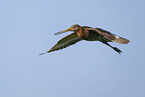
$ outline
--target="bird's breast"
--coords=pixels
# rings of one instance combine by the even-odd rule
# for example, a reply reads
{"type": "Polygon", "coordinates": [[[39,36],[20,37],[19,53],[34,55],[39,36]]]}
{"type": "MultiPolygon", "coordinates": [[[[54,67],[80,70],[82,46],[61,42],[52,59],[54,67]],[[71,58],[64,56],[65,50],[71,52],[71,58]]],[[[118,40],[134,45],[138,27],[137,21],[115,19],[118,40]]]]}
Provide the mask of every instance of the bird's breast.
{"type": "Polygon", "coordinates": [[[89,33],[86,29],[87,28],[83,28],[81,26],[77,32],[76,30],[77,35],[81,38],[85,40],[87,40],[89,33]]]}

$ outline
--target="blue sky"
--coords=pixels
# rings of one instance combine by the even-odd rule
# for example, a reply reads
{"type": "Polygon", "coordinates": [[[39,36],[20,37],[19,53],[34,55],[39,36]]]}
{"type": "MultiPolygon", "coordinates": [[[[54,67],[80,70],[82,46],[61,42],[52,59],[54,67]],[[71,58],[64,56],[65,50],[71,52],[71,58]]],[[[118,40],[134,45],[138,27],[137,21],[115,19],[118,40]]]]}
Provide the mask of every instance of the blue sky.
{"type": "Polygon", "coordinates": [[[145,25],[145,1],[143,0],[61,0],[0,0],[0,42],[1,46],[0,51],[1,52],[0,59],[0,97],[145,97],[145,61],[144,63],[145,55],[144,31],[145,25]],[[62,50],[41,56],[39,54],[48,50],[59,40],[72,32],[68,32],[61,35],[55,36],[54,33],[68,28],[74,24],[78,24],[82,26],[100,27],[120,36],[124,37],[130,40],[130,43],[125,45],[114,43],[110,44],[119,48],[124,52],[120,55],[105,45],[99,42],[92,42],[82,41],[74,45],[62,50]]]}

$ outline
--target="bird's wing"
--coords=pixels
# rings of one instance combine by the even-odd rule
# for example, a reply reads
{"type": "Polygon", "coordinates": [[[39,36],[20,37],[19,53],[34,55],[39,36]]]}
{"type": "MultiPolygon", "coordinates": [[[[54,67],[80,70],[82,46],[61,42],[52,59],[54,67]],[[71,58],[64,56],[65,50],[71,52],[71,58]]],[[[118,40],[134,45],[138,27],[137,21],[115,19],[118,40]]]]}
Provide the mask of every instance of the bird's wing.
{"type": "MultiPolygon", "coordinates": [[[[111,33],[110,32],[100,28],[95,28],[104,33],[107,33],[108,36],[111,35],[113,35],[115,38],[116,39],[112,38],[111,41],[122,44],[126,44],[130,41],[129,40],[124,38],[111,33]],[[108,35],[108,34],[109,34],[109,35],[108,35]]],[[[105,36],[104,35],[104,37],[105,37],[105,36]]]]}
{"type": "Polygon", "coordinates": [[[63,38],[59,41],[58,42],[57,44],[53,46],[50,50],[44,53],[40,54],[41,55],[45,54],[46,53],[47,53],[58,50],[65,48],[78,42],[82,40],[79,36],[78,38],[78,35],[75,33],[73,33],[63,38]]]}
{"type": "Polygon", "coordinates": [[[130,41],[127,39],[123,38],[111,33],[110,32],[100,28],[86,28],[89,30],[93,30],[105,37],[107,39],[114,42],[122,44],[126,44],[130,41]]]}
{"type": "Polygon", "coordinates": [[[100,28],[88,28],[86,29],[95,31],[106,38],[106,39],[110,40],[114,40],[115,38],[115,36],[109,32],[104,30],[100,28]]]}

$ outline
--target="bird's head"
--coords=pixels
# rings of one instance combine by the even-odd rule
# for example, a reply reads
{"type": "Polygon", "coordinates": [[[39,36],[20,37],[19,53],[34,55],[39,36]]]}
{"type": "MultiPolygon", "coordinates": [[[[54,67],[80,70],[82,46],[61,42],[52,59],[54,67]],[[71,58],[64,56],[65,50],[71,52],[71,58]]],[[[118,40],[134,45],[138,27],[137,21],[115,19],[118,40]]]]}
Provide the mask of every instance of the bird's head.
{"type": "Polygon", "coordinates": [[[56,35],[70,31],[75,31],[79,30],[79,26],[80,27],[78,24],[74,24],[76,25],[73,25],[68,29],[55,33],[55,35],[56,35]]]}

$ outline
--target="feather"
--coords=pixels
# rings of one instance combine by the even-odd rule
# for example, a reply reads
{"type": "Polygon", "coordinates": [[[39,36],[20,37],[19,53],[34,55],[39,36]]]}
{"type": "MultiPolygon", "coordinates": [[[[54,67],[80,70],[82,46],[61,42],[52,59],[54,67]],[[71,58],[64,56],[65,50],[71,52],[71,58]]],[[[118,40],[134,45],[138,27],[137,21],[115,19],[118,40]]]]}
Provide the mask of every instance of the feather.
{"type": "Polygon", "coordinates": [[[57,44],[53,46],[50,50],[44,53],[39,54],[42,55],[46,53],[53,52],[51,51],[56,51],[67,47],[76,43],[82,40],[79,36],[78,38],[78,35],[75,33],[73,33],[63,38],[59,41],[58,42],[57,44]]]}

